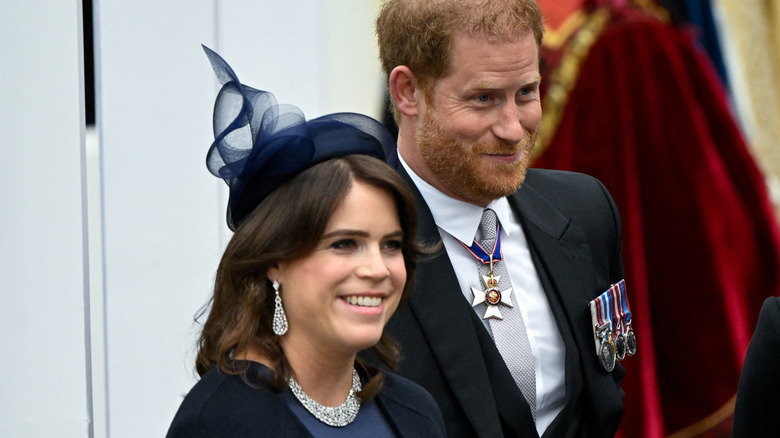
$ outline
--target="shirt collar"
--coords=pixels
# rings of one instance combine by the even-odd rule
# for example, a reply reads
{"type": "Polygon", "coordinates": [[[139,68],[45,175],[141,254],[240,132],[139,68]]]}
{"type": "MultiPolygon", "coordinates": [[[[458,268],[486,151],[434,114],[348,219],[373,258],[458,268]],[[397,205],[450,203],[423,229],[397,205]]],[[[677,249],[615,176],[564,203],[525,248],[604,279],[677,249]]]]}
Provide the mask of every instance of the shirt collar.
{"type": "MultiPolygon", "coordinates": [[[[420,192],[431,212],[437,226],[463,243],[471,245],[476,235],[483,212],[483,207],[455,199],[443,193],[418,176],[408,165],[399,153],[399,160],[420,192]]],[[[496,212],[500,224],[508,224],[511,220],[511,210],[507,197],[502,197],[491,202],[488,206],[496,212]]],[[[508,234],[507,228],[501,228],[508,234]]]]}

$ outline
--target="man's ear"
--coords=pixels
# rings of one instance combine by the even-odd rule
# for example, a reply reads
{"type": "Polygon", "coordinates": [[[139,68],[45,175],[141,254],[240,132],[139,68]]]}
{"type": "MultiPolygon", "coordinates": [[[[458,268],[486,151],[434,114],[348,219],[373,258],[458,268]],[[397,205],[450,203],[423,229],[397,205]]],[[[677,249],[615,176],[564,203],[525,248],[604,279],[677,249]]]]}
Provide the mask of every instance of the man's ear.
{"type": "Polygon", "coordinates": [[[397,109],[405,116],[418,116],[421,112],[421,108],[422,90],[419,89],[417,80],[410,68],[402,65],[394,68],[391,72],[389,78],[389,87],[392,98],[397,109]]]}

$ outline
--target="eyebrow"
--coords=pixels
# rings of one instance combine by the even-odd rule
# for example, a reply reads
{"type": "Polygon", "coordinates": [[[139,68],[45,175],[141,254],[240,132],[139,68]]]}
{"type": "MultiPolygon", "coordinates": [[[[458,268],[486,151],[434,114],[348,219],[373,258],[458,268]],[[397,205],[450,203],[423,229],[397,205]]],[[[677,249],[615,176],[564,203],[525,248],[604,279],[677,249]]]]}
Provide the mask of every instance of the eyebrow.
{"type": "MultiPolygon", "coordinates": [[[[503,89],[505,87],[499,86],[490,82],[476,82],[473,86],[469,87],[471,91],[472,90],[480,91],[491,90],[503,89]]],[[[542,78],[541,74],[536,74],[535,76],[524,82],[520,86],[522,87],[541,82],[542,78]]]]}
{"type": "MultiPolygon", "coordinates": [[[[369,233],[365,231],[361,230],[339,229],[324,234],[321,239],[326,239],[336,237],[352,237],[356,236],[361,237],[368,237],[369,233]]],[[[403,231],[399,229],[383,236],[384,239],[388,238],[397,237],[403,237],[403,231]]]]}

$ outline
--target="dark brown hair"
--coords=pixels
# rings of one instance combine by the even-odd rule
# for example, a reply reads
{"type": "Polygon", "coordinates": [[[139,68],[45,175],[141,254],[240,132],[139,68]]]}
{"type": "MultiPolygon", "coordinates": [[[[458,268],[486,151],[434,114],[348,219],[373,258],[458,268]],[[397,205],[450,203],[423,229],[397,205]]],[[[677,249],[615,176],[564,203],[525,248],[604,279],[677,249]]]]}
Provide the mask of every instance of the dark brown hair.
{"type": "MultiPolygon", "coordinates": [[[[388,0],[383,5],[376,21],[376,30],[381,64],[387,78],[395,67],[405,65],[413,72],[426,98],[430,100],[431,94],[437,80],[446,76],[449,72],[453,38],[459,32],[498,38],[511,39],[533,33],[538,47],[541,47],[544,30],[541,12],[535,0],[388,0]]],[[[397,112],[395,122],[399,122],[397,112]]]]}
{"type": "MultiPolygon", "coordinates": [[[[385,190],[394,197],[403,234],[402,252],[407,273],[407,281],[402,294],[401,303],[405,302],[412,287],[417,256],[425,251],[416,242],[417,216],[415,202],[406,184],[397,172],[378,159],[362,155],[350,155],[322,162],[307,169],[271,193],[237,228],[224,253],[217,272],[209,313],[200,337],[196,369],[201,376],[215,365],[227,373],[246,375],[247,363],[232,361],[232,354],[252,348],[276,364],[273,387],[280,390],[286,386],[291,370],[277,336],[272,331],[274,293],[267,275],[268,269],[280,262],[296,260],[309,254],[315,249],[333,212],[348,193],[354,180],[385,190]]],[[[378,344],[370,349],[388,368],[395,368],[400,356],[397,345],[383,332],[378,344]]],[[[384,381],[381,372],[357,359],[358,364],[371,378],[358,395],[363,401],[376,394],[384,381]]]]}

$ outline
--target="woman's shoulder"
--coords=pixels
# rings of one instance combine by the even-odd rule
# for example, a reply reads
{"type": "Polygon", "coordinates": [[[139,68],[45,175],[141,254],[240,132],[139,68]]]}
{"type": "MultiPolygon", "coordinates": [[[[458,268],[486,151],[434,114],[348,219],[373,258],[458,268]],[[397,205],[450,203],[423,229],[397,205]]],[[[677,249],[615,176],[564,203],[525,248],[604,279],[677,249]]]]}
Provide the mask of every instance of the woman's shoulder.
{"type": "MultiPolygon", "coordinates": [[[[183,400],[172,422],[167,435],[167,438],[190,437],[246,436],[242,433],[261,430],[271,426],[266,422],[270,417],[280,421],[281,413],[285,408],[285,404],[278,395],[262,384],[262,380],[249,378],[254,383],[251,387],[240,375],[228,374],[214,366],[193,387],[183,400]],[[256,415],[260,411],[269,415],[256,415]]],[[[263,372],[251,365],[248,374],[263,372]]]]}
{"type": "Polygon", "coordinates": [[[273,394],[266,383],[270,380],[271,371],[263,365],[253,362],[249,362],[245,375],[228,373],[215,366],[205,373],[202,377],[193,387],[184,399],[183,404],[202,405],[217,403],[226,403],[234,404],[233,400],[250,398],[255,399],[262,399],[273,394]]]}

